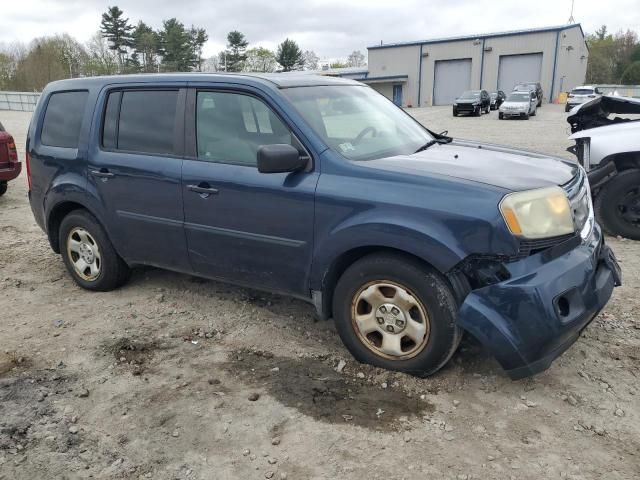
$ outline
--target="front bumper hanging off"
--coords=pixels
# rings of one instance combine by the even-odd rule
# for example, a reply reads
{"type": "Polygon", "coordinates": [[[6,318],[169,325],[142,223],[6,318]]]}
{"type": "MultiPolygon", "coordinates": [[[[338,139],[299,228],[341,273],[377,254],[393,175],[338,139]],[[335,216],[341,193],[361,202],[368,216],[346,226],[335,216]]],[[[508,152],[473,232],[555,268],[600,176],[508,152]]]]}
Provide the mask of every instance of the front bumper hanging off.
{"type": "Polygon", "coordinates": [[[608,302],[614,287],[621,284],[620,268],[612,251],[605,243],[600,228],[596,225],[590,237],[574,249],[571,240],[519,261],[505,264],[511,276],[508,280],[472,291],[466,298],[458,312],[458,324],[477,338],[490,351],[512,379],[518,379],[541,372],[549,367],[553,361],[575,342],[584,328],[588,325],[608,302]]]}

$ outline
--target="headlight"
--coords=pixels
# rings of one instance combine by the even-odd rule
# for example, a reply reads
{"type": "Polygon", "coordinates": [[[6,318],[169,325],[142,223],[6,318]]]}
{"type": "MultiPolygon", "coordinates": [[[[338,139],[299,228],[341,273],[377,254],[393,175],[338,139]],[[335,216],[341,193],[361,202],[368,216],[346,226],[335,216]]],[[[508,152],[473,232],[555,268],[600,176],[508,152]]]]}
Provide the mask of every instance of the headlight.
{"type": "Polygon", "coordinates": [[[530,239],[537,239],[558,236],[574,232],[574,224],[569,201],[563,189],[556,186],[508,194],[501,201],[499,207],[505,221],[512,234],[530,239]]]}
{"type": "Polygon", "coordinates": [[[458,106],[458,103],[453,103],[453,106],[456,107],[458,106]]]}

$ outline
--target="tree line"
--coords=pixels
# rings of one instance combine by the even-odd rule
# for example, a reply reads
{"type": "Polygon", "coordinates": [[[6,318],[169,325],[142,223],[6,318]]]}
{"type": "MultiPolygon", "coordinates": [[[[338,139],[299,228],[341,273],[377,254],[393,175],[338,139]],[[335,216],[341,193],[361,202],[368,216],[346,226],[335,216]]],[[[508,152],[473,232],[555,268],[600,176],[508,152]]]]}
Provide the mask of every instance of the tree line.
{"type": "MultiPolygon", "coordinates": [[[[193,25],[188,27],[174,17],[163,21],[161,28],[155,29],[141,20],[134,24],[118,6],[112,6],[102,14],[99,30],[84,44],[67,34],[35,38],[28,46],[18,43],[0,47],[0,90],[39,91],[49,82],[60,79],[87,76],[158,72],[221,71],[238,72],[268,72],[318,69],[320,59],[312,50],[303,50],[295,41],[288,38],[278,45],[275,51],[258,46],[249,49],[249,42],[243,33],[236,31],[228,32],[226,49],[209,58],[203,58],[203,49],[210,36],[205,29],[193,25]]],[[[364,55],[359,51],[354,51],[348,57],[346,62],[334,62],[331,67],[364,66],[364,55]]]]}
{"type": "Polygon", "coordinates": [[[613,84],[640,85],[640,41],[636,32],[629,30],[625,32],[621,31],[614,34],[609,33],[607,28],[604,24],[595,33],[587,35],[587,44],[589,48],[589,58],[586,79],[588,84],[613,84]]]}

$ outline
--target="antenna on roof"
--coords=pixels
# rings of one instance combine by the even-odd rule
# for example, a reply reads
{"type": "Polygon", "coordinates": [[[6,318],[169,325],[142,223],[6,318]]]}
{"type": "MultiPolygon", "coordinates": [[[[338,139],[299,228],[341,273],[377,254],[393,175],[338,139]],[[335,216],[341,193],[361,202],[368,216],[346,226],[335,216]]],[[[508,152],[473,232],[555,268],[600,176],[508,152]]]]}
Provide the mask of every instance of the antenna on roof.
{"type": "Polygon", "coordinates": [[[574,24],[575,22],[574,15],[573,17],[574,5],[574,1],[576,0],[571,0],[571,9],[570,16],[568,20],[568,24],[574,24]]]}

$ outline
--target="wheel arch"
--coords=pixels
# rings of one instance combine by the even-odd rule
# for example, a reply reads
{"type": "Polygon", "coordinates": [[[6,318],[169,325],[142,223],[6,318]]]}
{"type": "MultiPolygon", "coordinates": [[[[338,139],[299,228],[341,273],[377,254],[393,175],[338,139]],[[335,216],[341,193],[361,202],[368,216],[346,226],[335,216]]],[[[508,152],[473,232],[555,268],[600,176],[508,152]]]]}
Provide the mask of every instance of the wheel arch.
{"type": "Polygon", "coordinates": [[[463,295],[462,291],[465,287],[456,279],[439,270],[433,263],[421,256],[407,250],[391,246],[379,245],[362,245],[351,248],[343,252],[334,259],[325,270],[321,283],[319,296],[314,295],[314,303],[319,316],[325,320],[331,318],[333,314],[333,299],[335,287],[341,277],[348,268],[361,259],[371,255],[382,254],[394,255],[407,261],[417,264],[440,274],[449,285],[457,298],[463,295]]]}
{"type": "Polygon", "coordinates": [[[91,214],[106,232],[104,225],[94,211],[82,203],[74,200],[66,200],[58,203],[51,208],[46,220],[48,238],[51,247],[55,253],[60,254],[59,229],[64,218],[74,211],[80,210],[84,210],[91,214]]]}

